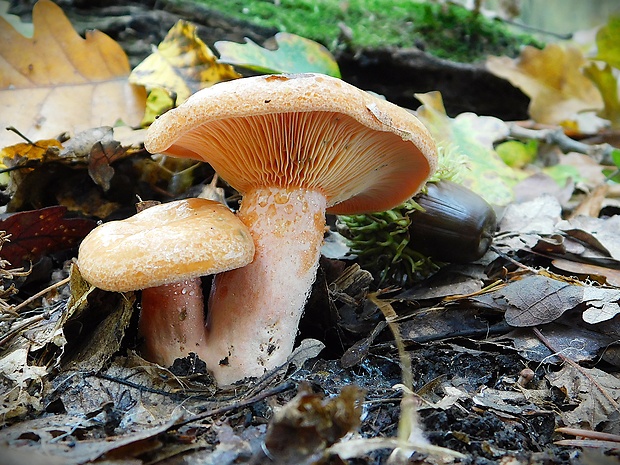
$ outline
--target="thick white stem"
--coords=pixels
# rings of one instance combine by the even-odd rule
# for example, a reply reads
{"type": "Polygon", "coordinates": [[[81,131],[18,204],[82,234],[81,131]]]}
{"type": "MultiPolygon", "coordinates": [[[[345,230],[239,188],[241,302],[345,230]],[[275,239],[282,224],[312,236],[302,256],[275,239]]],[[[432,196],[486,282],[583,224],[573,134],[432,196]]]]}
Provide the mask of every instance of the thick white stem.
{"type": "Polygon", "coordinates": [[[202,357],[205,351],[205,331],[204,302],[200,278],[169,284],[142,290],[142,308],[139,321],[139,331],[144,340],[142,352],[147,359],[163,366],[170,366],[176,358],[185,357],[192,352],[196,353],[202,357]]]}
{"type": "Polygon", "coordinates": [[[292,351],[300,318],[315,278],[324,233],[326,200],[322,193],[300,189],[266,188],[246,193],[238,216],[248,226],[255,242],[256,252],[252,263],[244,267],[217,275],[210,296],[207,329],[207,352],[201,355],[220,385],[227,385],[248,376],[257,377],[285,362],[292,351]]]}

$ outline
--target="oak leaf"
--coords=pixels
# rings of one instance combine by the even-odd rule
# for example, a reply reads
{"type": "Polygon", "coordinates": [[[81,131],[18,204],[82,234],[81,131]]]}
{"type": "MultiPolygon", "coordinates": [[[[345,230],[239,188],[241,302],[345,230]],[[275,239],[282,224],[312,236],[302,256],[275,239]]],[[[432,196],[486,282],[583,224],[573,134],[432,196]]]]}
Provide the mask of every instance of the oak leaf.
{"type": "Polygon", "coordinates": [[[322,45],[309,39],[287,32],[279,32],[270,40],[278,47],[273,50],[262,47],[245,37],[245,44],[226,41],[218,41],[214,45],[220,55],[220,61],[246,68],[262,73],[302,73],[313,72],[326,74],[337,78],[341,77],[339,66],[331,53],[322,45]]]}
{"type": "MultiPolygon", "coordinates": [[[[241,76],[228,64],[219,63],[216,56],[197,35],[196,26],[180,19],[169,31],[165,38],[158,46],[155,52],[150,55],[137,66],[132,72],[129,79],[133,83],[142,85],[149,89],[163,89],[175,97],[171,103],[178,105],[187,99],[190,95],[203,88],[208,87],[218,82],[237,78],[241,76]]],[[[156,96],[161,99],[161,94],[156,96]]]]}
{"type": "MultiPolygon", "coordinates": [[[[49,0],[40,0],[33,8],[34,36],[30,38],[23,36],[0,16],[0,106],[4,109],[0,115],[0,128],[11,126],[15,127],[32,140],[52,138],[65,131],[75,132],[97,126],[112,125],[119,120],[131,125],[139,124],[145,108],[145,89],[129,84],[127,78],[130,71],[129,60],[119,44],[100,31],[88,31],[84,39],[79,36],[61,9],[49,0]]],[[[23,141],[15,134],[2,130],[0,134],[0,147],[23,141]]]]}
{"type": "Polygon", "coordinates": [[[588,62],[579,49],[571,45],[549,44],[542,50],[529,46],[524,47],[519,58],[513,60],[508,57],[489,57],[486,63],[488,69],[494,74],[509,81],[530,97],[529,113],[532,119],[543,124],[557,124],[573,119],[577,113],[590,110],[602,110],[603,100],[597,88],[582,72],[582,67],[588,62]]]}

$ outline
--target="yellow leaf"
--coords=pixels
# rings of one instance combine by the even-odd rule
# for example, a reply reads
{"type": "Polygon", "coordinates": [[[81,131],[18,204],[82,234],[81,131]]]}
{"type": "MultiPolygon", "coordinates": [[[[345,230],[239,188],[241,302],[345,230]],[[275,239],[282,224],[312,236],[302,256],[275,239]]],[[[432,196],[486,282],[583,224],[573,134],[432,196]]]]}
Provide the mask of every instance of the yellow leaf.
{"type": "MultiPolygon", "coordinates": [[[[131,125],[138,125],[144,112],[145,100],[145,89],[129,84],[128,79],[130,68],[127,57],[118,43],[99,31],[90,31],[83,40],[75,31],[61,9],[49,0],[40,0],[33,8],[34,34],[32,38],[25,37],[15,30],[10,24],[0,17],[0,106],[3,110],[0,115],[0,127],[14,126],[32,140],[51,138],[65,131],[75,132],[97,126],[112,125],[119,119],[131,125]]],[[[0,147],[23,141],[15,134],[2,130],[0,134],[0,147]]]]}
{"type": "Polygon", "coordinates": [[[582,68],[587,61],[580,50],[571,45],[549,44],[542,50],[526,45],[519,58],[514,60],[507,57],[489,57],[486,64],[488,69],[496,75],[508,80],[531,98],[529,112],[532,119],[542,124],[557,124],[572,119],[578,113],[589,110],[600,110],[603,106],[601,95],[591,81],[582,74],[582,68]]]}
{"type": "Polygon", "coordinates": [[[203,88],[208,87],[218,82],[237,78],[241,76],[230,65],[218,63],[216,57],[201,39],[196,35],[196,27],[190,23],[180,20],[170,30],[155,52],[149,56],[136,67],[131,74],[130,81],[144,86],[149,89],[161,88],[176,96],[176,105],[186,100],[190,95],[203,88]]]}
{"type": "Polygon", "coordinates": [[[24,158],[28,160],[43,160],[49,152],[50,149],[58,152],[62,147],[61,143],[53,138],[48,140],[40,140],[33,144],[27,143],[20,143],[0,149],[0,161],[5,162],[5,159],[11,159],[24,158]]]}

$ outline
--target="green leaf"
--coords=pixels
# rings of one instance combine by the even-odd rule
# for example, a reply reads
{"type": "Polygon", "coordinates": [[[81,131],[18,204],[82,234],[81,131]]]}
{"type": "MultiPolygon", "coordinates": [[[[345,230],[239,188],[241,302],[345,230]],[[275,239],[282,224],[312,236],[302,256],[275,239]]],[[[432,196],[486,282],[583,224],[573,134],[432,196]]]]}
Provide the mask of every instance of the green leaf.
{"type": "Polygon", "coordinates": [[[220,62],[242,67],[261,73],[305,73],[312,72],[326,74],[337,78],[341,77],[338,65],[331,53],[321,44],[294,34],[280,31],[273,39],[278,47],[274,50],[265,49],[246,37],[245,44],[226,41],[218,41],[214,45],[220,55],[220,62]]]}
{"type": "Polygon", "coordinates": [[[145,127],[150,125],[157,117],[175,106],[175,101],[167,90],[160,88],[154,88],[149,92],[146,103],[145,115],[141,123],[141,125],[145,127]]]}
{"type": "Polygon", "coordinates": [[[561,187],[565,186],[568,181],[571,180],[575,182],[580,182],[584,179],[580,172],[578,168],[574,166],[558,164],[559,165],[548,166],[550,167],[544,167],[542,171],[556,182],[561,187]]]}
{"type": "Polygon", "coordinates": [[[429,129],[440,147],[457,150],[468,158],[467,165],[459,175],[461,183],[483,197],[489,203],[500,206],[510,203],[514,197],[513,188],[518,182],[526,177],[526,173],[508,166],[500,157],[493,148],[493,143],[504,138],[508,135],[508,129],[505,123],[497,118],[467,113],[460,114],[454,119],[447,116],[440,92],[430,92],[425,94],[416,94],[416,98],[422,102],[423,106],[418,109],[417,115],[429,129]]]}
{"type": "Polygon", "coordinates": [[[620,168],[620,149],[613,149],[611,153],[611,158],[615,165],[619,168],[620,168]]]}
{"type": "Polygon", "coordinates": [[[594,59],[603,61],[613,67],[620,69],[620,15],[615,15],[610,17],[608,23],[598,31],[596,36],[597,50],[597,55],[594,59]]]}
{"type": "Polygon", "coordinates": [[[618,170],[607,169],[603,169],[602,172],[605,177],[610,181],[617,183],[620,183],[620,171],[618,170]]]}
{"type": "Polygon", "coordinates": [[[590,79],[599,90],[602,96],[604,104],[604,108],[597,113],[599,117],[609,120],[614,128],[620,127],[620,103],[618,95],[618,81],[611,66],[607,63],[604,68],[600,69],[597,64],[592,62],[588,67],[584,68],[584,75],[590,79]]]}
{"type": "Polygon", "coordinates": [[[509,166],[515,168],[522,168],[536,160],[538,145],[537,141],[533,140],[524,143],[516,140],[511,140],[498,145],[495,150],[502,160],[509,166]]]}

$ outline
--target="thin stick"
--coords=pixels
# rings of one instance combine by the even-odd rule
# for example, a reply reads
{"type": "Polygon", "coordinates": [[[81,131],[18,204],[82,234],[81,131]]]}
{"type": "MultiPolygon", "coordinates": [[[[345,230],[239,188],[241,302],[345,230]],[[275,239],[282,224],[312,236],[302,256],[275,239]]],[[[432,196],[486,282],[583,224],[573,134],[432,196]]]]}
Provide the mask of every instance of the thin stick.
{"type": "Polygon", "coordinates": [[[278,386],[260,393],[255,396],[238,401],[231,402],[230,404],[210,409],[202,413],[193,416],[179,423],[175,424],[175,427],[202,420],[215,415],[226,413],[232,410],[239,409],[251,405],[256,402],[288,390],[294,387],[295,383],[292,381],[286,381],[278,386]]]}
{"type": "Polygon", "coordinates": [[[34,324],[39,322],[50,318],[51,314],[62,306],[58,306],[57,308],[50,311],[47,311],[39,315],[33,317],[27,320],[22,322],[16,327],[10,330],[0,341],[0,347],[4,346],[5,344],[18,334],[34,324]]]}
{"type": "Polygon", "coordinates": [[[576,428],[565,427],[561,427],[554,430],[557,432],[578,437],[586,438],[604,441],[612,441],[620,444],[620,435],[595,431],[576,428]]]}
{"type": "Polygon", "coordinates": [[[68,277],[51,285],[32,296],[25,300],[21,303],[12,309],[14,312],[18,312],[25,307],[40,297],[44,295],[50,291],[63,285],[68,283],[70,281],[70,277],[68,277]]]}

